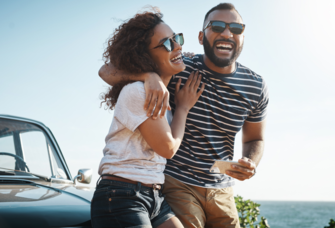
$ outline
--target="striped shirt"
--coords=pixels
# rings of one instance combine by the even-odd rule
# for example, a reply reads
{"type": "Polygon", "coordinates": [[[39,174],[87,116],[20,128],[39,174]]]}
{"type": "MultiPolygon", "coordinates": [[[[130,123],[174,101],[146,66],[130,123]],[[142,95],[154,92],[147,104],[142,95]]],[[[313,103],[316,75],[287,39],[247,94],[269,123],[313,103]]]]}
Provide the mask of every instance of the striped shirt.
{"type": "Polygon", "coordinates": [[[234,144],[235,136],[242,127],[245,121],[254,122],[260,122],[264,120],[266,116],[266,112],[269,98],[266,85],[262,77],[239,63],[236,63],[236,71],[230,74],[220,74],[211,70],[204,64],[203,55],[197,55],[192,58],[183,58],[186,69],[173,77],[168,86],[170,93],[170,103],[173,113],[175,109],[174,97],[175,86],[179,78],[182,78],[181,88],[185,83],[191,72],[199,70],[202,76],[202,82],[206,84],[204,91],[197,102],[188,114],[186,122],[184,138],[178,151],[172,159],[168,159],[165,174],[169,175],[184,183],[206,188],[224,188],[234,185],[234,179],[224,174],[215,174],[208,172],[215,160],[232,160],[234,153],[234,144]]]}

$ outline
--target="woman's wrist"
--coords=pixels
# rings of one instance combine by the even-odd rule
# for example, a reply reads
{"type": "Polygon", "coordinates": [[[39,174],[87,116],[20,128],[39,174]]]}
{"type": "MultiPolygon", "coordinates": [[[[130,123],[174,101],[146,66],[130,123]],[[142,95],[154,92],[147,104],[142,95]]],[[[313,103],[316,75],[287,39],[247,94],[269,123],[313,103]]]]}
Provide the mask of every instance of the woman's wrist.
{"type": "Polygon", "coordinates": [[[180,105],[176,105],[176,109],[175,112],[179,111],[180,112],[185,112],[187,115],[190,109],[188,107],[180,105]]]}

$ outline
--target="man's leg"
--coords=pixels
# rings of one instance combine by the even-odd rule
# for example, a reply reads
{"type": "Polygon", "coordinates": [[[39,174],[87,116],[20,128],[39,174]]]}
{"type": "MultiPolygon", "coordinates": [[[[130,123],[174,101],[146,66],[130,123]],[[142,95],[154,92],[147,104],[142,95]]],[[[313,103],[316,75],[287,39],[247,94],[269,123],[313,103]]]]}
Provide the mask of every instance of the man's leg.
{"type": "Polygon", "coordinates": [[[165,194],[165,199],[168,203],[176,215],[182,223],[186,228],[192,228],[194,227],[199,228],[204,227],[206,219],[205,214],[203,208],[203,202],[205,201],[205,197],[206,189],[185,184],[165,174],[165,181],[163,190],[163,194],[165,194]]]}
{"type": "Polygon", "coordinates": [[[229,187],[222,189],[208,189],[207,199],[206,216],[207,218],[205,228],[215,228],[219,227],[232,228],[240,228],[239,219],[238,213],[236,207],[233,192],[233,187],[229,187]]]}

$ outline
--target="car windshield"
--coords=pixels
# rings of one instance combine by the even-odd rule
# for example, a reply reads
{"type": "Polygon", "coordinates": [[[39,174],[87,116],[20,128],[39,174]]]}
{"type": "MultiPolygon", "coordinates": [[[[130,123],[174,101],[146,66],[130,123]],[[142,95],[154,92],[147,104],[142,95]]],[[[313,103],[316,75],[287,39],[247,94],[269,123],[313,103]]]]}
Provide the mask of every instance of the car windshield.
{"type": "Polygon", "coordinates": [[[9,170],[15,170],[14,175],[20,175],[17,173],[28,172],[48,177],[48,178],[69,179],[69,178],[66,174],[64,167],[49,137],[43,129],[36,125],[29,123],[15,120],[1,119],[0,117],[0,171],[1,169],[0,175],[11,175],[9,170]]]}

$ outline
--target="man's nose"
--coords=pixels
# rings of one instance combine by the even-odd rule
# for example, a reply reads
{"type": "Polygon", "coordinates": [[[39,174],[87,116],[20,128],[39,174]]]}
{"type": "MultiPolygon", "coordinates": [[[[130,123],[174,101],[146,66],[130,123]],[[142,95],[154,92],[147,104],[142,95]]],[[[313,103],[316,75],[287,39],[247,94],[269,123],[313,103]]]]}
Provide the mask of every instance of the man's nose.
{"type": "Polygon", "coordinates": [[[222,31],[220,35],[224,38],[228,39],[232,37],[233,37],[233,33],[231,33],[231,32],[228,25],[227,25],[223,32],[222,31]]]}

